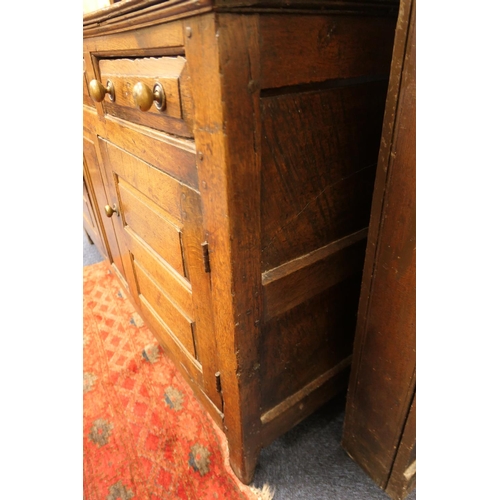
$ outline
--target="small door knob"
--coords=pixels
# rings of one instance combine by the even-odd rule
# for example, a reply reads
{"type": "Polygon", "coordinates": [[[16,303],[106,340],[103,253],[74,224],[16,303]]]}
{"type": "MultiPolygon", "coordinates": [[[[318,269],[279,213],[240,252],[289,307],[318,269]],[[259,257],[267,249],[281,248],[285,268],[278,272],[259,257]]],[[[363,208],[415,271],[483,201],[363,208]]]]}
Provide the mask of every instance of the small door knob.
{"type": "Polygon", "coordinates": [[[99,81],[95,79],[89,83],[89,91],[92,98],[95,102],[102,102],[107,94],[109,94],[111,102],[115,100],[115,95],[114,86],[112,82],[108,80],[104,88],[103,84],[99,81]]]}
{"type": "Polygon", "coordinates": [[[140,110],[144,112],[149,110],[154,102],[157,109],[160,110],[164,110],[166,106],[166,100],[164,91],[162,85],[158,83],[155,84],[152,91],[146,84],[139,82],[133,87],[133,97],[135,104],[140,110]]]}
{"type": "Polygon", "coordinates": [[[111,218],[115,212],[116,214],[117,212],[116,205],[114,204],[112,208],[110,205],[106,205],[104,208],[105,213],[107,217],[111,218]]]}

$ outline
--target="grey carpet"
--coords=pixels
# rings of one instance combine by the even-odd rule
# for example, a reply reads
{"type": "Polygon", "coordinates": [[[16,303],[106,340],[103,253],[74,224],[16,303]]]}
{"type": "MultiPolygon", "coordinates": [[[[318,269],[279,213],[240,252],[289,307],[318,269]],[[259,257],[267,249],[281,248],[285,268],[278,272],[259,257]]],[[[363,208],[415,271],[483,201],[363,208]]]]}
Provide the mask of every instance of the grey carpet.
{"type": "Polygon", "coordinates": [[[83,230],[83,266],[90,265],[104,260],[100,253],[94,244],[90,244],[90,243],[86,234],[83,230]]]}
{"type": "MultiPolygon", "coordinates": [[[[275,491],[274,500],[388,500],[389,498],[361,469],[357,464],[350,459],[340,445],[344,416],[345,398],[339,395],[293,429],[262,450],[257,467],[253,485],[260,487],[267,482],[275,491]]],[[[90,245],[84,233],[83,240],[83,266],[103,261],[102,257],[94,245],[90,245]]],[[[406,500],[416,500],[416,493],[415,489],[406,500]]]]}

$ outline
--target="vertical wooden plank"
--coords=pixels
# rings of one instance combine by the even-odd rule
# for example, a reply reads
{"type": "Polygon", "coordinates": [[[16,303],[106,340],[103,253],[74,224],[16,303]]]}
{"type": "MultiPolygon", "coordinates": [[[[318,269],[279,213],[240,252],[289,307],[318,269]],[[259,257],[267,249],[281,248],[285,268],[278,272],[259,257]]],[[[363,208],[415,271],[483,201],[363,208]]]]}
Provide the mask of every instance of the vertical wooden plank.
{"type": "Polygon", "coordinates": [[[402,437],[394,463],[386,490],[391,498],[399,500],[405,498],[410,491],[415,487],[416,481],[416,394],[415,394],[405,426],[402,437]]]}
{"type": "Polygon", "coordinates": [[[195,141],[198,152],[198,164],[207,240],[209,244],[213,302],[224,405],[224,423],[229,445],[231,464],[236,474],[245,484],[252,478],[260,446],[260,411],[258,350],[260,333],[261,283],[259,255],[255,250],[260,249],[260,146],[258,17],[254,15],[245,16],[208,14],[186,21],[186,27],[191,27],[191,36],[186,39],[186,56],[190,63],[195,109],[195,141]]]}
{"type": "Polygon", "coordinates": [[[189,279],[192,287],[192,291],[195,326],[194,338],[195,338],[197,356],[202,366],[203,374],[203,390],[218,409],[223,412],[221,395],[218,390],[215,375],[219,369],[219,364],[212,312],[212,305],[210,273],[205,272],[202,244],[205,238],[203,227],[203,220],[199,195],[186,186],[182,186],[181,197],[181,207],[182,221],[184,225],[183,234],[183,250],[186,267],[189,271],[189,279]]]}
{"type": "Polygon", "coordinates": [[[378,164],[358,318],[353,358],[353,367],[350,380],[342,444],[346,450],[367,472],[378,485],[385,489],[392,469],[415,389],[415,283],[416,262],[415,169],[416,158],[415,145],[416,120],[415,71],[415,0],[402,0],[398,22],[393,62],[378,164]]]}
{"type": "Polygon", "coordinates": [[[105,247],[101,220],[96,212],[96,206],[95,195],[93,191],[93,186],[86,160],[84,155],[83,160],[83,197],[86,207],[84,208],[84,227],[88,237],[90,238],[88,231],[91,231],[92,241],[97,247],[104,258],[108,258],[106,247],[105,247]],[[93,226],[91,227],[86,227],[85,219],[86,219],[85,208],[88,210],[88,217],[90,217],[89,223],[93,226]]]}

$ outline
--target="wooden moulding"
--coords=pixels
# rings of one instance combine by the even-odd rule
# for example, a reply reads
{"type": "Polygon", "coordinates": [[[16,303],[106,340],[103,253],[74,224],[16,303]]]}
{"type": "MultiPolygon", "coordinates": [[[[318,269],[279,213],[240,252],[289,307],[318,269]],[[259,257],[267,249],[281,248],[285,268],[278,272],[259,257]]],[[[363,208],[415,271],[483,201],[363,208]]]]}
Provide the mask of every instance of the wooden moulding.
{"type": "Polygon", "coordinates": [[[279,404],[266,412],[261,416],[261,420],[264,426],[284,413],[290,411],[292,408],[305,399],[343,371],[350,367],[352,356],[349,356],[339,363],[334,367],[317,378],[292,395],[287,398],[279,404]]]}
{"type": "Polygon", "coordinates": [[[192,302],[192,293],[190,284],[184,279],[165,261],[155,254],[153,250],[147,248],[134,234],[126,229],[125,234],[127,247],[134,258],[146,268],[156,283],[161,287],[163,291],[168,291],[169,299],[176,304],[190,317],[194,317],[194,310],[192,302]]]}
{"type": "MultiPolygon", "coordinates": [[[[138,168],[143,164],[144,168],[148,167],[147,163],[154,166],[158,170],[167,174],[173,178],[171,184],[180,181],[198,191],[198,173],[197,173],[194,142],[180,139],[141,126],[137,126],[119,119],[107,119],[106,124],[108,135],[113,137],[113,144],[117,146],[116,151],[121,151],[117,148],[126,150],[119,154],[128,158],[128,163],[136,163],[138,168]]],[[[171,201],[165,200],[169,207],[171,203],[178,204],[178,197],[171,201]]],[[[179,216],[179,209],[172,208],[171,214],[179,216]]],[[[167,176],[164,181],[168,183],[167,176]]]]}
{"type": "Polygon", "coordinates": [[[172,223],[171,219],[163,209],[154,203],[132,186],[125,181],[119,180],[118,187],[122,211],[121,215],[124,227],[134,233],[145,242],[181,276],[186,277],[184,266],[181,237],[181,229],[172,223]]]}
{"type": "Polygon", "coordinates": [[[306,418],[346,387],[349,378],[350,370],[351,357],[348,357],[329,371],[320,376],[302,389],[285,400],[262,415],[261,420],[263,425],[260,438],[262,446],[268,446],[278,436],[282,434],[284,429],[290,429],[306,418]]]}
{"type": "Polygon", "coordinates": [[[138,0],[132,8],[129,7],[128,2],[121,2],[110,8],[101,10],[84,16],[84,37],[94,37],[103,34],[118,33],[150,26],[167,21],[172,21],[196,14],[200,14],[211,10],[211,0],[172,0],[168,1],[148,0],[138,0]]]}
{"type": "Polygon", "coordinates": [[[203,386],[202,375],[202,369],[201,365],[195,358],[188,348],[186,348],[160,316],[152,305],[144,295],[139,294],[140,303],[143,316],[154,326],[153,331],[158,334],[163,344],[172,354],[176,358],[185,362],[184,368],[190,375],[193,380],[201,386],[203,386]]]}
{"type": "Polygon", "coordinates": [[[193,321],[182,313],[171,301],[168,297],[158,286],[150,276],[148,272],[141,266],[140,262],[134,259],[134,268],[141,300],[147,300],[149,307],[155,311],[160,317],[159,310],[163,321],[168,324],[169,332],[175,332],[175,337],[189,353],[192,359],[197,359],[196,354],[193,327],[193,321]]]}
{"type": "Polygon", "coordinates": [[[368,228],[359,231],[273,269],[262,274],[264,312],[263,319],[267,321],[272,318],[287,311],[340,282],[361,269],[363,264],[368,228]]]}
{"type": "Polygon", "coordinates": [[[123,55],[118,59],[94,56],[95,63],[98,68],[99,79],[104,86],[109,79],[113,84],[116,98],[111,102],[107,96],[102,102],[104,113],[182,137],[192,138],[192,119],[193,109],[190,88],[190,81],[186,66],[186,59],[180,55],[169,55],[159,54],[154,57],[139,57],[139,54],[133,54],[129,57],[123,55]],[[165,107],[159,110],[154,103],[146,112],[138,110],[133,97],[134,86],[139,82],[146,85],[152,91],[156,82],[162,86],[165,97],[165,107]]]}
{"type": "Polygon", "coordinates": [[[95,36],[91,38],[86,38],[87,32],[84,27],[84,52],[90,52],[99,55],[104,55],[111,56],[115,54],[120,55],[121,51],[136,51],[139,55],[143,49],[176,47],[181,48],[184,46],[184,31],[182,27],[182,22],[171,22],[171,23],[152,26],[143,32],[142,36],[137,37],[138,26],[133,28],[133,31],[129,31],[122,33],[108,33],[102,28],[103,34],[99,36],[95,36]]]}
{"type": "Polygon", "coordinates": [[[126,0],[96,11],[85,14],[83,18],[84,37],[94,37],[103,34],[117,33],[152,25],[166,21],[170,21],[211,11],[248,13],[267,12],[314,14],[319,11],[323,13],[378,15],[384,15],[397,16],[398,0],[311,0],[307,1],[301,0],[126,0]]]}

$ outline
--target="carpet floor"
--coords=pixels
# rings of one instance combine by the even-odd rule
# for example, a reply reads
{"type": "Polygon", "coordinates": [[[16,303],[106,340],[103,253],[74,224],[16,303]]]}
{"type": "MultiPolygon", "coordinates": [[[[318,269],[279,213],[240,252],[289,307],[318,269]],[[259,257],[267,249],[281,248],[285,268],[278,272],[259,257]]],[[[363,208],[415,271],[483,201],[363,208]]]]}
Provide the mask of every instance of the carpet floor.
{"type": "MultiPolygon", "coordinates": [[[[388,500],[389,498],[362,470],[357,464],[350,459],[340,445],[344,418],[345,398],[339,395],[293,429],[262,450],[256,470],[253,487],[263,487],[267,482],[274,492],[274,500],[388,500]]],[[[84,236],[83,244],[84,266],[103,260],[99,253],[84,236]]],[[[406,499],[416,500],[416,489],[406,499]]]]}
{"type": "Polygon", "coordinates": [[[84,500],[161,500],[167,498],[183,500],[256,500],[257,496],[235,478],[226,460],[225,439],[196,399],[192,391],[172,362],[166,355],[122,291],[118,280],[109,270],[105,262],[83,267],[84,309],[84,376],[83,381],[84,403],[83,426],[84,452],[84,500]]]}

